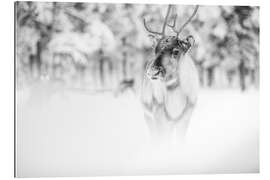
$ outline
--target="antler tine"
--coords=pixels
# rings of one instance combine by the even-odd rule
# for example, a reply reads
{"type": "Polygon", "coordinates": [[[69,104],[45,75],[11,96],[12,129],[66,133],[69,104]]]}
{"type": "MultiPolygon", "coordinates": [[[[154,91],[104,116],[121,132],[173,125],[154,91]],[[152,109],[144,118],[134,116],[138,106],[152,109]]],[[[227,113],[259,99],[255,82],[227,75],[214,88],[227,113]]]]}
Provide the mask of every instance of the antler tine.
{"type": "Polygon", "coordinates": [[[199,5],[196,5],[196,6],[192,14],[188,19],[180,28],[177,33],[177,37],[185,27],[192,19],[195,15],[199,7],[199,5]]]}
{"type": "Polygon", "coordinates": [[[165,31],[169,15],[171,8],[172,5],[169,5],[167,11],[167,12],[164,23],[163,22],[162,32],[159,32],[151,30],[148,26],[146,22],[145,17],[143,20],[145,29],[149,32],[153,34],[157,34],[162,36],[163,38],[165,35],[165,31]]]}
{"type": "Polygon", "coordinates": [[[177,15],[176,13],[173,18],[173,25],[170,25],[168,22],[167,25],[173,29],[173,31],[177,33],[176,25],[177,15]]]}
{"type": "Polygon", "coordinates": [[[168,23],[168,19],[171,9],[172,5],[169,5],[167,9],[167,11],[164,23],[162,29],[162,35],[164,38],[165,34],[166,26],[168,24],[167,21],[168,23]]]}
{"type": "Polygon", "coordinates": [[[144,17],[143,21],[145,29],[150,33],[155,34],[162,35],[162,33],[154,31],[151,30],[148,26],[144,17]]]}

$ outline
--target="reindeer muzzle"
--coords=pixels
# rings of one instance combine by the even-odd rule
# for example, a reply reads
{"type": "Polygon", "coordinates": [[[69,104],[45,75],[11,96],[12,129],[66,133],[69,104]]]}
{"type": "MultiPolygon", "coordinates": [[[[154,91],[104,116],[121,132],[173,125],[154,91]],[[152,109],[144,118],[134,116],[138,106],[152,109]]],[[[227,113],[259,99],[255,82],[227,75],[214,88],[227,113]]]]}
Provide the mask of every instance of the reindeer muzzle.
{"type": "Polygon", "coordinates": [[[161,79],[159,80],[163,79],[163,77],[165,73],[165,69],[163,67],[159,66],[154,66],[150,68],[148,68],[146,73],[149,79],[154,80],[161,79]]]}

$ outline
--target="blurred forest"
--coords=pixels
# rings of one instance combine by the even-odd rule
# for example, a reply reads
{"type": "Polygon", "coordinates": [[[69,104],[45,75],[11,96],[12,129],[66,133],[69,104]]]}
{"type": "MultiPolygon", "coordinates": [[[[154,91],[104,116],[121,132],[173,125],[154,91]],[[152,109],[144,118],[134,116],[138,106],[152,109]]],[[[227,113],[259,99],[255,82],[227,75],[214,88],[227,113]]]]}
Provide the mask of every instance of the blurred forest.
{"type": "MultiPolygon", "coordinates": [[[[17,87],[21,88],[43,79],[59,82],[66,86],[71,87],[91,89],[116,89],[121,83],[130,82],[135,88],[140,85],[147,60],[153,55],[152,41],[143,25],[143,18],[145,17],[153,29],[160,30],[167,9],[167,5],[131,4],[111,4],[44,2],[15,2],[16,52],[16,71],[17,87]]],[[[200,6],[196,16],[183,32],[181,38],[191,35],[195,38],[195,44],[190,53],[196,64],[200,77],[201,88],[236,88],[244,91],[250,88],[259,89],[259,7],[241,6],[200,6]]],[[[174,13],[178,13],[178,24],[184,23],[193,10],[194,6],[188,6],[176,5],[170,17],[172,19],[174,13]]],[[[168,34],[174,35],[168,28],[168,34]]]]}

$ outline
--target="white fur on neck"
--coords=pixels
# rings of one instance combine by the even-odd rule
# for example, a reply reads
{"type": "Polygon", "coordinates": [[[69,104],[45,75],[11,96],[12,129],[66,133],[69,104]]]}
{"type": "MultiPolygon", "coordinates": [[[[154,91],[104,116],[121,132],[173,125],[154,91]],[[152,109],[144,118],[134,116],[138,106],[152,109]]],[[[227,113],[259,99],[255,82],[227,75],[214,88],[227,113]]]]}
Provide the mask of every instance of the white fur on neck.
{"type": "Polygon", "coordinates": [[[166,95],[166,86],[165,82],[163,82],[159,80],[155,80],[151,82],[152,86],[153,96],[158,102],[159,103],[163,103],[165,99],[166,95]]]}

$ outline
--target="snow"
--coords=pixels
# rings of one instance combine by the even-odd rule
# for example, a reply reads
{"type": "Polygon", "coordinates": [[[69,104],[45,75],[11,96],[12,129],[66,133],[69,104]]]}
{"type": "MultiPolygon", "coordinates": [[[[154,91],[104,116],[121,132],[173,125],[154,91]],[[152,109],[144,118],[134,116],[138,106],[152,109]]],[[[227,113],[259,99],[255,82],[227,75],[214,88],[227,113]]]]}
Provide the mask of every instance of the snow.
{"type": "Polygon", "coordinates": [[[194,173],[254,173],[259,171],[259,92],[255,90],[250,90],[243,93],[236,90],[211,90],[201,89],[197,106],[192,117],[185,143],[182,147],[167,149],[157,149],[151,146],[150,138],[138,98],[128,91],[124,94],[116,98],[112,93],[79,92],[65,89],[60,86],[52,86],[46,82],[31,87],[27,89],[17,90],[17,163],[18,177],[68,176],[120,175],[165,174],[194,173]]]}

